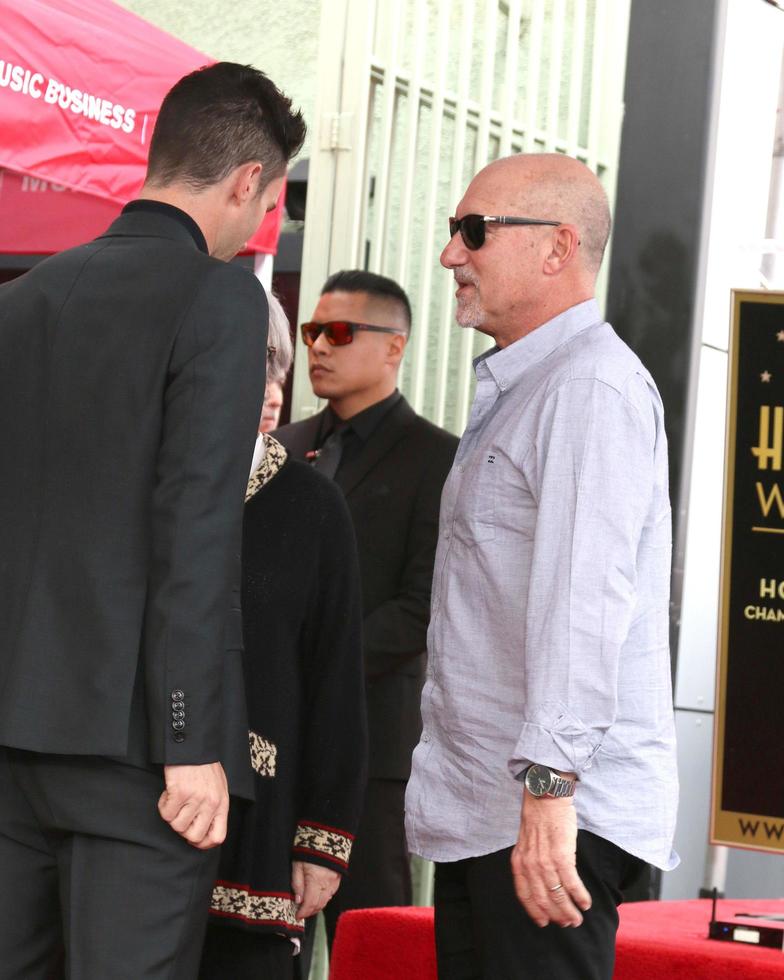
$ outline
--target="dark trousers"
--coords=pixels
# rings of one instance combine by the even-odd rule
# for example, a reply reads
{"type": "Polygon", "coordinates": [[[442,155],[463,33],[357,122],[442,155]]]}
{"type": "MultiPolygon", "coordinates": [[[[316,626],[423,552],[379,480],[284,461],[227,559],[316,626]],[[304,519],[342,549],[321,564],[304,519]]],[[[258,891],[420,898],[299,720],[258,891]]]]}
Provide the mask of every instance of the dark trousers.
{"type": "MultiPolygon", "coordinates": [[[[325,908],[324,914],[328,943],[331,949],[340,913],[350,909],[410,905],[412,901],[412,886],[404,823],[405,780],[370,779],[367,785],[361,818],[351,853],[349,872],[343,879],[337,893],[325,908]]],[[[300,967],[303,977],[307,977],[313,952],[316,921],[314,917],[307,921],[300,960],[300,967]]]]}
{"type": "Polygon", "coordinates": [[[351,909],[411,905],[412,891],[409,857],[405,835],[404,818],[405,780],[369,779],[367,786],[363,811],[352,850],[349,870],[336,894],[327,906],[324,913],[329,943],[333,940],[338,918],[342,912],[351,909]]]}
{"type": "Polygon", "coordinates": [[[617,907],[622,900],[622,893],[646,867],[643,862],[596,835],[580,830],[577,847],[577,869],[592,898],[592,905],[579,928],[564,928],[551,924],[544,928],[536,926],[520,904],[514,891],[510,865],[511,847],[482,857],[435,865],[435,932],[439,980],[612,980],[618,919],[617,907]]]}
{"type": "Polygon", "coordinates": [[[218,849],[202,852],[183,841],[159,816],[156,805],[164,786],[162,773],[96,757],[54,756],[0,748],[0,980],[54,980],[66,974],[70,980],[187,980],[196,977],[212,886],[217,868],[218,849]]]}
{"type": "Polygon", "coordinates": [[[265,933],[254,933],[247,930],[209,923],[203,950],[199,980],[293,980],[295,959],[293,943],[287,937],[265,933]]]}

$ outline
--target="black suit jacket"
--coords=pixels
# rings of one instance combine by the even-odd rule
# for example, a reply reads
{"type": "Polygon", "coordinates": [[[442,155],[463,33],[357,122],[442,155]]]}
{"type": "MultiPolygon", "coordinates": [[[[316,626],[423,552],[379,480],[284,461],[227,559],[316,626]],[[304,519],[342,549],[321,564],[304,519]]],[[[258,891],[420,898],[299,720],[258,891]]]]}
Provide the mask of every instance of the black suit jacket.
{"type": "Polygon", "coordinates": [[[242,681],[239,581],[243,501],[265,373],[267,306],[263,287],[246,271],[201,253],[187,229],[170,215],[137,211],[121,215],[101,238],[48,259],[22,277],[0,288],[0,528],[0,744],[41,752],[126,756],[163,765],[223,761],[233,792],[252,793],[242,681]]]}
{"type": "MultiPolygon", "coordinates": [[[[340,468],[335,479],[345,494],[357,536],[363,598],[363,642],[368,704],[369,746],[369,775],[373,778],[408,779],[412,752],[421,732],[420,699],[425,666],[426,641],[441,492],[456,450],[458,438],[419,417],[403,398],[384,416],[359,455],[340,468]]],[[[297,458],[304,458],[314,447],[322,423],[320,415],[278,429],[274,436],[297,458]]]]}

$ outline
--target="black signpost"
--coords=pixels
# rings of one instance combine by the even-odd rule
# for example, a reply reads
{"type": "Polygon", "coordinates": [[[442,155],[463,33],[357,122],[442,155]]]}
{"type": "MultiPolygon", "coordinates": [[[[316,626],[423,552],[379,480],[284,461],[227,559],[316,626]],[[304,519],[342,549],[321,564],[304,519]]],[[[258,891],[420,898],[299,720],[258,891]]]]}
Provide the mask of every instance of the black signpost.
{"type": "Polygon", "coordinates": [[[730,342],[723,538],[711,842],[771,851],[784,851],[784,293],[734,291],[730,342]]]}

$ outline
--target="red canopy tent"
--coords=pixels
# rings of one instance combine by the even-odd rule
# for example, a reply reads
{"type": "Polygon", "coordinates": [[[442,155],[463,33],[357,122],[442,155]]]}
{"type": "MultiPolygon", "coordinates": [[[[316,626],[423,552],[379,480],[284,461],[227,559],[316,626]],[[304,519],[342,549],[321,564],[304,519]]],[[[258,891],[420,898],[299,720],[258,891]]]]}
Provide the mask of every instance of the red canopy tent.
{"type": "MultiPolygon", "coordinates": [[[[180,76],[214,61],[108,0],[0,0],[0,253],[51,253],[100,235],[124,204],[135,196],[143,182],[150,139],[161,99],[180,76]]],[[[269,214],[247,248],[252,251],[275,254],[282,216],[282,194],[277,209],[269,214]]]]}

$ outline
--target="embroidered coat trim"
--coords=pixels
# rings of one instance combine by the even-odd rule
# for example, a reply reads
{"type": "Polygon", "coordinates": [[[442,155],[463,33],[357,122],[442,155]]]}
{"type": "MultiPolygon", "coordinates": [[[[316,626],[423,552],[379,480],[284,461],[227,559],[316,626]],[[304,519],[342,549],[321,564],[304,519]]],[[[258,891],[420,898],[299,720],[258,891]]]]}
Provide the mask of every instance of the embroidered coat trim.
{"type": "Polygon", "coordinates": [[[345,870],[348,865],[354,837],[345,831],[309,821],[303,821],[298,824],[295,834],[293,849],[294,853],[301,856],[301,860],[307,860],[308,856],[315,856],[337,864],[341,870],[345,870]]]}
{"type": "Polygon", "coordinates": [[[304,920],[297,919],[293,895],[289,893],[263,893],[254,891],[246,885],[225,881],[217,881],[213,889],[210,911],[215,915],[237,919],[255,924],[265,924],[283,927],[284,932],[301,934],[304,930],[304,920]]]}
{"type": "Polygon", "coordinates": [[[279,472],[288,457],[288,451],[268,433],[263,435],[265,450],[261,462],[249,479],[246,490],[245,499],[246,503],[279,472]]]}
{"type": "Polygon", "coordinates": [[[255,772],[262,777],[271,778],[276,776],[277,753],[277,746],[254,731],[248,730],[251,764],[255,772]]]}

